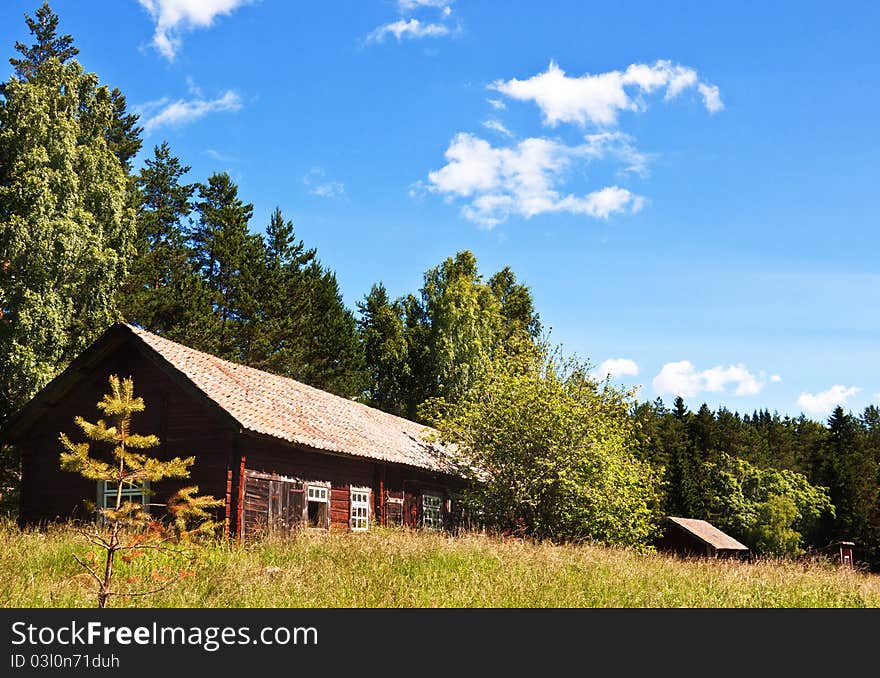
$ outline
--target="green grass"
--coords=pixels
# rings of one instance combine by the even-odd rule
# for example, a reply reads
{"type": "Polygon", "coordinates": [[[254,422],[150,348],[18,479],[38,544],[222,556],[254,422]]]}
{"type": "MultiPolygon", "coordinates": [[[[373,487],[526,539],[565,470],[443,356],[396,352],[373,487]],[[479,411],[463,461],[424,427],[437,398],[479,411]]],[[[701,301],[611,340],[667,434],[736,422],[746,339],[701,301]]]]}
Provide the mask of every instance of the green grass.
{"type": "MultiPolygon", "coordinates": [[[[111,606],[204,607],[774,607],[880,607],[880,576],[844,571],[827,566],[782,562],[745,563],[685,560],[591,545],[563,546],[469,536],[455,538],[402,530],[376,530],[363,534],[305,532],[288,542],[266,540],[249,544],[223,543],[191,547],[196,560],[184,577],[157,594],[138,598],[113,597],[111,606]]],[[[19,530],[11,522],[0,523],[0,607],[87,607],[95,605],[94,583],[71,556],[88,554],[88,545],[70,528],[56,527],[44,532],[19,530]]],[[[119,586],[154,587],[174,564],[161,557],[147,554],[128,563],[119,562],[117,582],[119,586]]]]}

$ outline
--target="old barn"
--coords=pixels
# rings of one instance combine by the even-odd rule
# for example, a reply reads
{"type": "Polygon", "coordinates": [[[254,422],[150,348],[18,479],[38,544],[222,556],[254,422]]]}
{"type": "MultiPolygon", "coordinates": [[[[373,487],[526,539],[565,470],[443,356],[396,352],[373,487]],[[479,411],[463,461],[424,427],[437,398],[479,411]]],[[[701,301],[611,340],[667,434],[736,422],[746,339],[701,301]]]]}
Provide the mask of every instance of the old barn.
{"type": "MultiPolygon", "coordinates": [[[[136,432],[158,434],[162,446],[152,451],[160,458],[195,455],[190,480],[159,482],[150,495],[151,510],[160,514],[169,496],[185,484],[198,484],[201,493],[224,499],[228,534],[247,535],[261,530],[282,533],[296,526],[366,530],[377,524],[444,529],[456,524],[455,492],[462,486],[441,446],[425,441],[426,427],[283,377],[226,361],[126,324],[117,324],[108,330],[10,421],[3,432],[4,439],[17,445],[22,452],[21,523],[30,524],[73,517],[88,518],[84,500],[110,501],[110,489],[59,469],[60,431],[77,440],[83,438],[73,419],[78,415],[93,421],[99,416],[95,405],[107,390],[109,374],[133,378],[136,394],[144,398],[147,409],[133,420],[136,432]]],[[[143,488],[133,487],[125,490],[137,499],[143,496],[143,488]]]]}

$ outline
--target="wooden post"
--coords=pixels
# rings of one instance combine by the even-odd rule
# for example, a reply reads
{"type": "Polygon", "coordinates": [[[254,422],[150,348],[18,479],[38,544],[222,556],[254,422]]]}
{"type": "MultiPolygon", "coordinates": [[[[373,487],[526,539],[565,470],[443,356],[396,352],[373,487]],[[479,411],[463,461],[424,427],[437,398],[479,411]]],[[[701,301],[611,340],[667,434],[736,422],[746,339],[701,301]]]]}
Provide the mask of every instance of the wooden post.
{"type": "Polygon", "coordinates": [[[236,514],[236,538],[240,541],[243,535],[243,511],[245,484],[245,471],[246,459],[245,455],[239,455],[238,484],[236,514]]]}

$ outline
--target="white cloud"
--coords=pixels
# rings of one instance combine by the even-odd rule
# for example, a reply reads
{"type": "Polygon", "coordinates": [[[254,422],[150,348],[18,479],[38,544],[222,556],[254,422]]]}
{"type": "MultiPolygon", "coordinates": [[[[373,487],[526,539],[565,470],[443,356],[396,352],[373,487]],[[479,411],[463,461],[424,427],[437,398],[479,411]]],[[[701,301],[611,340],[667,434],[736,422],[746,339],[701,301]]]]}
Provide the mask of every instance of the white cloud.
{"type": "Polygon", "coordinates": [[[427,189],[451,199],[460,198],[469,202],[461,208],[464,217],[486,228],[491,228],[514,214],[527,218],[546,213],[563,212],[606,218],[615,213],[639,211],[644,203],[644,199],[619,186],[607,186],[583,196],[560,194],[559,184],[574,162],[588,162],[612,153],[615,139],[588,137],[583,145],[570,146],[545,138],[528,138],[511,147],[494,147],[488,142],[471,134],[460,133],[453,138],[445,154],[447,165],[428,174],[427,189]]]}
{"type": "Polygon", "coordinates": [[[191,76],[186,76],[185,80],[187,85],[187,88],[190,94],[201,99],[204,95],[202,90],[196,82],[191,76]]]}
{"type": "Polygon", "coordinates": [[[380,26],[367,36],[367,42],[381,43],[389,34],[394,36],[399,42],[407,38],[437,37],[449,34],[450,30],[446,25],[434,23],[425,23],[413,18],[407,21],[403,19],[380,26]]]}
{"type": "Polygon", "coordinates": [[[604,379],[609,375],[613,378],[617,377],[636,376],[639,374],[639,368],[636,362],[630,359],[622,358],[614,358],[603,361],[592,373],[595,378],[600,380],[604,379]]]}
{"type": "Polygon", "coordinates": [[[482,125],[486,128],[499,133],[507,137],[512,137],[513,135],[501,122],[495,119],[490,119],[483,122],[482,125]]]}
{"type": "Polygon", "coordinates": [[[775,374],[770,376],[770,381],[773,383],[781,383],[783,378],[779,375],[775,374]]]}
{"type": "Polygon", "coordinates": [[[815,394],[807,393],[802,393],[797,400],[798,405],[808,414],[822,414],[827,413],[839,405],[843,406],[847,404],[848,399],[857,394],[861,389],[858,387],[847,387],[839,384],[833,386],[826,390],[815,394]]]}
{"type": "Polygon", "coordinates": [[[698,86],[698,90],[703,98],[706,109],[711,113],[717,113],[725,108],[720,96],[720,91],[717,86],[700,83],[698,86]]]}
{"type": "Polygon", "coordinates": [[[227,155],[214,148],[209,148],[204,151],[204,153],[216,161],[221,162],[231,162],[235,159],[227,155]]]}
{"type": "Polygon", "coordinates": [[[331,181],[316,186],[310,190],[311,194],[324,198],[339,198],[345,195],[344,183],[337,181],[331,181]]]}
{"type": "Polygon", "coordinates": [[[242,108],[241,98],[236,92],[229,90],[216,99],[208,100],[199,98],[187,100],[181,99],[171,102],[167,98],[138,107],[138,112],[142,116],[144,130],[147,135],[159,127],[170,126],[179,126],[199,119],[211,113],[220,112],[235,112],[242,108]]]}
{"type": "Polygon", "coordinates": [[[719,88],[700,81],[695,70],[663,59],[651,64],[632,64],[624,71],[615,70],[603,73],[569,77],[553,60],[546,71],[524,80],[514,79],[495,82],[489,87],[515,100],[535,102],[541,109],[545,125],[555,126],[561,122],[583,125],[591,124],[608,127],[616,125],[619,112],[644,110],[647,106],[642,96],[664,88],[666,100],[674,98],[687,89],[696,88],[709,112],[714,113],[723,109],[719,88]]]}
{"type": "Polygon", "coordinates": [[[252,2],[252,0],[137,0],[150,13],[156,25],[153,40],[153,44],[159,52],[169,60],[173,60],[182,43],[181,36],[182,32],[211,26],[216,17],[230,14],[239,7],[252,2]]]}
{"type": "Polygon", "coordinates": [[[653,380],[653,388],[660,394],[670,394],[685,397],[695,397],[702,392],[723,392],[728,385],[736,385],[734,394],[738,396],[755,395],[763,389],[764,384],[759,376],[752,373],[742,364],[726,366],[717,366],[698,372],[690,361],[684,360],[665,364],[653,380]]]}
{"type": "Polygon", "coordinates": [[[316,196],[329,199],[336,199],[345,197],[345,187],[343,182],[339,181],[325,181],[326,173],[322,167],[313,167],[303,178],[303,182],[309,189],[309,193],[316,196]]]}
{"type": "Polygon", "coordinates": [[[506,110],[506,105],[504,101],[500,99],[487,98],[486,101],[491,105],[493,109],[498,110],[506,110]]]}
{"type": "Polygon", "coordinates": [[[449,0],[398,0],[398,7],[401,13],[409,12],[423,8],[436,8],[441,10],[445,14],[451,11],[449,0]]]}

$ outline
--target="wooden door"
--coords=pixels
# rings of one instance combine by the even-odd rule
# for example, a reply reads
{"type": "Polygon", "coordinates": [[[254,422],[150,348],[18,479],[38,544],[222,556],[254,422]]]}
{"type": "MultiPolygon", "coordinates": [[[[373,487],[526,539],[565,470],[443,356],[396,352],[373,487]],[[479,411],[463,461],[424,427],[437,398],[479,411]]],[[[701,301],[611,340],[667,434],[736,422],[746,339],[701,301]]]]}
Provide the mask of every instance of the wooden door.
{"type": "Polygon", "coordinates": [[[292,478],[258,472],[246,469],[243,508],[243,522],[245,535],[266,534],[285,536],[302,524],[305,505],[303,481],[292,478]]]}

